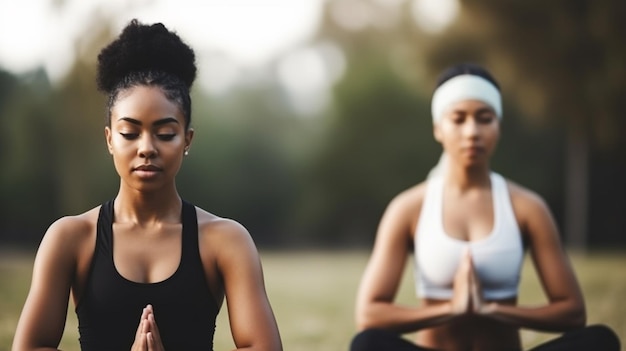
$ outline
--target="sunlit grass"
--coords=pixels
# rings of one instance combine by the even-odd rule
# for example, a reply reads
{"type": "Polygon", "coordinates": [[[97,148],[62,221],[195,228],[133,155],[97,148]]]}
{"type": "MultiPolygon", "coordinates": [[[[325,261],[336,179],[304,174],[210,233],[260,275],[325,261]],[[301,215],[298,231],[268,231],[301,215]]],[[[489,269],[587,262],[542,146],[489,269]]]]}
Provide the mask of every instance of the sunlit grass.
{"type": "MultiPolygon", "coordinates": [[[[369,253],[364,251],[320,251],[316,252],[261,252],[265,273],[266,286],[279,325],[285,351],[346,350],[355,329],[353,317],[356,290],[369,253]]],[[[572,262],[580,281],[586,298],[589,324],[603,323],[612,327],[623,341],[626,337],[626,306],[623,302],[626,292],[626,256],[623,252],[613,253],[593,253],[586,255],[572,255],[572,262]]],[[[12,254],[0,251],[0,351],[9,350],[18,317],[28,290],[34,254],[30,253],[12,254]]],[[[534,271],[527,259],[522,279],[520,302],[535,304],[543,301],[542,291],[534,275],[534,271]]],[[[224,306],[219,316],[215,340],[215,351],[229,350],[233,348],[226,311],[224,306]]],[[[61,346],[64,351],[79,351],[76,321],[72,306],[68,314],[68,320],[61,346]]],[[[405,304],[415,304],[411,266],[407,268],[398,297],[399,302],[405,304]]],[[[523,331],[524,346],[529,347],[554,335],[523,331]]]]}

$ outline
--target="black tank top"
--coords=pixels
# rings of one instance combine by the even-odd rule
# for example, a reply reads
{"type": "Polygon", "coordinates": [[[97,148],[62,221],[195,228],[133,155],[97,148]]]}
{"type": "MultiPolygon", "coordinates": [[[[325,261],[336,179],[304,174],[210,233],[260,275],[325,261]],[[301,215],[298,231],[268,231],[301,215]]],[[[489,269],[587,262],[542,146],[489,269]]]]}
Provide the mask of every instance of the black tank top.
{"type": "Polygon", "coordinates": [[[121,276],[114,266],[112,224],[114,220],[113,199],[101,206],[97,226],[97,236],[94,254],[83,295],[76,308],[79,325],[81,351],[125,351],[131,348],[143,309],[148,303],[153,305],[155,317],[165,350],[171,351],[186,350],[212,350],[216,319],[219,309],[209,289],[199,252],[196,210],[193,205],[183,201],[182,212],[182,249],[180,263],[174,274],[165,280],[157,283],[139,283],[130,281],[121,276]]]}

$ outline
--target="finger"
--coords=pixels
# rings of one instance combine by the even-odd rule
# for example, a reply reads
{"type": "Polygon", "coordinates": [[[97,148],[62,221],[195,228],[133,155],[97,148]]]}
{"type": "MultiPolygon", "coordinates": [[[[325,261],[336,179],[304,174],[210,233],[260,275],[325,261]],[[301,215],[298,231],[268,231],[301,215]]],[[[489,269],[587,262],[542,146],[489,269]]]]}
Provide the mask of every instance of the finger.
{"type": "Polygon", "coordinates": [[[149,305],[145,307],[142,310],[142,317],[141,315],[142,320],[145,319],[147,319],[148,314],[151,312],[151,309],[148,308],[149,305]]]}
{"type": "Polygon", "coordinates": [[[152,305],[151,304],[147,304],[145,308],[147,312],[146,315],[146,319],[151,322],[150,325],[150,331],[153,331],[153,327],[156,328],[156,324],[154,314],[154,309],[152,305]],[[152,316],[152,318],[149,317],[152,316]]]}
{"type": "Polygon", "coordinates": [[[471,255],[468,247],[466,247],[463,252],[458,268],[459,274],[464,275],[470,274],[469,273],[471,269],[472,263],[471,255]]]}
{"type": "Polygon", "coordinates": [[[465,252],[463,258],[465,263],[468,270],[468,271],[472,272],[474,268],[472,255],[471,252],[470,248],[468,247],[465,252]]]}
{"type": "Polygon", "coordinates": [[[139,336],[136,340],[134,344],[133,343],[132,351],[147,351],[148,346],[147,345],[146,334],[143,333],[139,335],[139,336]]]}
{"type": "Polygon", "coordinates": [[[151,326],[151,327],[150,331],[153,338],[157,344],[161,343],[160,333],[155,317],[153,313],[152,313],[148,315],[148,320],[151,326]]]}
{"type": "Polygon", "coordinates": [[[470,290],[470,293],[473,293],[477,283],[478,283],[478,279],[476,273],[471,252],[468,247],[466,251],[465,256],[465,261],[467,272],[467,277],[470,290]]]}
{"type": "Polygon", "coordinates": [[[149,333],[146,334],[147,344],[147,350],[150,351],[156,351],[156,348],[153,336],[153,334],[149,332],[149,333]]]}
{"type": "Polygon", "coordinates": [[[482,304],[482,300],[476,284],[476,280],[474,275],[472,275],[471,278],[471,283],[470,287],[472,304],[472,310],[477,313],[480,309],[482,304]]]}
{"type": "Polygon", "coordinates": [[[464,261],[465,259],[465,264],[469,265],[467,266],[469,267],[473,266],[472,257],[472,251],[469,247],[469,246],[465,248],[465,252],[463,256],[464,261]]]}
{"type": "Polygon", "coordinates": [[[141,318],[137,328],[135,336],[135,339],[138,340],[143,331],[144,326],[144,322],[145,320],[142,314],[142,320],[141,318]]]}
{"type": "Polygon", "coordinates": [[[468,312],[471,306],[471,298],[469,274],[469,270],[468,257],[465,249],[464,252],[460,258],[460,261],[454,278],[453,287],[452,309],[454,314],[458,315],[462,315],[468,312]]]}
{"type": "Polygon", "coordinates": [[[472,310],[475,312],[479,312],[483,308],[484,302],[482,294],[482,289],[479,276],[478,275],[472,262],[471,264],[470,269],[470,286],[472,301],[472,310]]]}
{"type": "Polygon", "coordinates": [[[142,344],[141,342],[142,350],[148,351],[148,341],[147,334],[143,334],[142,337],[142,344]]]}

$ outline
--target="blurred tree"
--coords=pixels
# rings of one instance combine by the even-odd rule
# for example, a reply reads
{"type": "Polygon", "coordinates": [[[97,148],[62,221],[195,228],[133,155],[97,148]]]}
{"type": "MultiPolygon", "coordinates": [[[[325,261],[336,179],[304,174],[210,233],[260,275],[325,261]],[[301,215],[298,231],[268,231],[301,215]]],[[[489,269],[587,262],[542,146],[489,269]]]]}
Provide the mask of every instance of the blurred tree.
{"type": "Polygon", "coordinates": [[[55,215],[54,211],[57,192],[54,183],[54,173],[50,171],[55,167],[55,144],[51,142],[51,131],[52,125],[47,117],[51,115],[50,108],[52,90],[45,74],[41,69],[16,78],[11,86],[11,91],[0,107],[0,125],[4,135],[2,142],[0,180],[1,195],[0,200],[0,239],[37,241],[46,225],[55,215]]]}
{"type": "Polygon", "coordinates": [[[5,106],[8,100],[10,99],[12,91],[17,83],[17,79],[10,73],[0,69],[0,107],[5,106]]]}
{"type": "Polygon", "coordinates": [[[623,16],[626,11],[626,2],[609,0],[563,0],[547,2],[533,1],[461,0],[462,10],[457,24],[437,40],[431,48],[430,65],[438,71],[450,58],[451,47],[460,43],[474,53],[479,52],[489,66],[511,91],[525,115],[534,118],[534,122],[563,127],[567,130],[565,177],[565,231],[570,248],[583,250],[588,243],[587,234],[590,229],[588,221],[589,207],[589,160],[593,145],[608,151],[623,144],[621,132],[626,125],[620,116],[625,107],[621,91],[626,79],[626,47],[624,43],[626,28],[623,16]]]}
{"type": "Polygon", "coordinates": [[[201,91],[196,91],[193,122],[195,133],[192,148],[178,178],[181,194],[198,205],[220,216],[234,219],[246,226],[259,246],[277,246],[298,240],[291,219],[301,191],[297,169],[301,155],[297,150],[307,143],[305,121],[294,117],[274,81],[268,79],[255,83],[249,83],[236,89],[230,94],[217,99],[206,95],[201,91]]]}
{"type": "Polygon", "coordinates": [[[107,98],[97,90],[95,79],[96,75],[96,60],[98,51],[109,41],[113,34],[106,19],[95,20],[89,37],[76,39],[75,48],[77,59],[67,76],[56,85],[53,96],[52,105],[56,110],[52,123],[53,127],[52,131],[53,143],[58,148],[56,152],[57,162],[53,170],[57,173],[55,186],[62,195],[59,199],[58,212],[65,214],[77,214],[97,205],[114,195],[118,184],[112,160],[107,152],[104,135],[105,118],[107,114],[105,102],[107,98]]]}
{"type": "Polygon", "coordinates": [[[303,221],[311,237],[328,245],[371,245],[377,224],[388,201],[402,190],[424,179],[428,171],[436,161],[441,149],[433,139],[428,103],[419,95],[414,83],[415,74],[406,45],[417,45],[410,41],[412,29],[406,27],[401,9],[373,1],[333,1],[327,3],[322,25],[316,40],[333,42],[341,48],[346,61],[346,71],[333,90],[333,104],[324,121],[326,129],[316,156],[307,169],[311,186],[306,197],[307,205],[303,221]]]}
{"type": "MultiPolygon", "coordinates": [[[[346,72],[334,90],[332,109],[326,119],[326,135],[317,157],[311,164],[311,196],[307,198],[309,220],[318,236],[355,242],[366,231],[372,234],[379,212],[395,191],[388,191],[384,197],[382,188],[395,186],[397,191],[422,179],[440,150],[432,138],[428,104],[436,76],[443,68],[460,61],[473,61],[487,65],[503,84],[506,118],[503,123],[503,137],[493,161],[494,169],[542,194],[555,213],[558,223],[564,222],[565,213],[572,219],[570,206],[581,201],[562,200],[568,188],[563,188],[561,179],[580,174],[569,169],[570,162],[558,163],[567,155],[582,156],[562,146],[571,142],[572,128],[563,128],[569,121],[584,118],[593,125],[581,131],[594,130],[592,142],[604,146],[607,153],[598,155],[607,161],[623,143],[622,138],[611,137],[612,129],[595,125],[596,118],[573,112],[579,107],[561,90],[554,103],[547,88],[564,84],[568,90],[578,82],[572,74],[565,82],[558,83],[559,77],[553,72],[540,72],[538,68],[520,69],[505,48],[515,47],[521,61],[548,53],[533,54],[547,43],[525,50],[521,39],[513,38],[486,16],[470,10],[467,4],[463,6],[461,15],[452,27],[441,35],[421,32],[410,14],[411,1],[380,2],[372,1],[335,0],[327,2],[317,40],[337,44],[346,59],[346,72]],[[409,181],[371,171],[377,161],[395,170],[412,163],[418,173],[409,181]],[[411,138],[416,142],[421,142],[422,154],[415,153],[415,146],[406,146],[411,138]],[[403,119],[397,116],[403,113],[411,114],[415,120],[403,119]],[[384,141],[386,133],[394,135],[396,140],[384,141]],[[373,141],[380,141],[375,150],[369,149],[373,141]],[[567,109],[557,109],[564,101],[568,101],[567,109]],[[550,103],[554,108],[547,113],[545,103],[550,103]],[[391,125],[400,126],[394,132],[391,125]]],[[[623,191],[612,194],[602,191],[606,203],[597,201],[589,213],[594,216],[594,227],[609,230],[594,236],[594,241],[605,243],[618,241],[619,220],[609,220],[619,206],[614,206],[623,191]]],[[[607,109],[602,115],[614,126],[620,126],[623,121],[613,119],[607,109]]],[[[614,65],[612,81],[621,81],[621,71],[614,65]]],[[[550,16],[550,11],[538,4],[533,4],[539,13],[547,12],[541,18],[550,16]]],[[[541,29],[528,35],[520,25],[519,31],[530,39],[538,35],[541,29]]],[[[517,15],[525,4],[515,3],[512,12],[517,15]]],[[[612,172],[597,173],[597,179],[606,179],[612,172]]],[[[608,96],[617,97],[615,89],[606,88],[608,96]]],[[[605,102],[610,106],[618,106],[619,99],[605,102]]],[[[616,182],[612,189],[623,189],[622,182],[616,182]]],[[[598,80],[599,75],[589,72],[590,79],[598,80]]],[[[615,44],[609,44],[610,50],[616,51],[615,44]]],[[[599,153],[597,148],[588,152],[599,153]]]]}
{"type": "Polygon", "coordinates": [[[383,62],[371,63],[362,60],[350,66],[344,79],[335,89],[335,115],[325,142],[311,173],[324,191],[316,191],[308,200],[322,199],[312,202],[321,204],[316,221],[323,226],[317,234],[319,238],[329,243],[360,244],[369,243],[374,234],[384,208],[390,199],[402,190],[424,179],[431,165],[435,163],[440,149],[433,140],[429,118],[419,118],[427,114],[428,109],[424,100],[418,98],[383,62]]]}
{"type": "MultiPolygon", "coordinates": [[[[624,27],[617,22],[620,4],[604,0],[592,4],[577,0],[567,3],[508,2],[464,0],[461,15],[455,25],[443,34],[424,34],[415,24],[409,8],[413,1],[335,0],[327,1],[318,34],[309,44],[313,47],[322,44],[337,47],[345,62],[344,74],[332,90],[332,104],[319,115],[298,118],[271,67],[260,80],[248,73],[234,90],[219,96],[207,94],[199,83],[194,89],[194,144],[179,176],[181,195],[212,212],[243,222],[260,245],[369,245],[385,205],[400,191],[423,180],[442,148],[433,140],[429,104],[435,73],[454,61],[469,60],[487,64],[503,84],[506,103],[502,139],[493,163],[495,169],[543,194],[561,221],[564,166],[553,160],[564,158],[565,126],[587,147],[596,192],[589,194],[590,214],[599,232],[616,233],[624,223],[620,203],[624,197],[624,119],[618,118],[623,106],[619,89],[624,83],[624,27]]],[[[0,73],[0,130],[7,131],[0,143],[0,206],[0,241],[12,232],[21,239],[28,230],[31,239],[39,239],[45,229],[57,216],[81,212],[115,195],[118,179],[104,144],[103,131],[106,104],[94,85],[97,50],[111,37],[108,19],[98,18],[86,37],[77,40],[75,49],[78,59],[65,80],[52,86],[42,70],[16,78],[0,73]]],[[[574,159],[585,162],[586,157],[570,152],[574,159]]]]}
{"type": "MultiPolygon", "coordinates": [[[[0,126],[9,133],[2,139],[0,182],[1,191],[0,240],[7,239],[8,234],[21,241],[37,242],[49,224],[60,216],[80,213],[116,195],[118,178],[104,142],[105,97],[98,92],[95,85],[97,51],[112,37],[109,19],[96,17],[87,36],[77,39],[75,46],[76,61],[64,79],[51,85],[43,70],[14,79],[7,75],[0,75],[1,111],[0,126]]],[[[219,215],[236,219],[248,227],[260,245],[274,245],[286,240],[290,230],[296,227],[290,217],[299,190],[296,172],[307,144],[305,121],[294,117],[276,79],[271,77],[255,82],[242,82],[241,87],[217,99],[202,91],[200,83],[194,88],[193,125],[197,132],[191,154],[185,161],[179,180],[182,195],[219,215]]]]}
{"type": "MultiPolygon", "coordinates": [[[[9,105],[12,98],[15,87],[17,84],[17,78],[12,75],[11,74],[0,69],[0,131],[6,132],[8,128],[7,106],[9,105]]],[[[7,166],[4,162],[6,158],[5,154],[7,154],[9,145],[8,146],[7,138],[0,138],[0,164],[2,164],[3,168],[7,166]]],[[[0,176],[0,186],[3,184],[0,176]]]]}

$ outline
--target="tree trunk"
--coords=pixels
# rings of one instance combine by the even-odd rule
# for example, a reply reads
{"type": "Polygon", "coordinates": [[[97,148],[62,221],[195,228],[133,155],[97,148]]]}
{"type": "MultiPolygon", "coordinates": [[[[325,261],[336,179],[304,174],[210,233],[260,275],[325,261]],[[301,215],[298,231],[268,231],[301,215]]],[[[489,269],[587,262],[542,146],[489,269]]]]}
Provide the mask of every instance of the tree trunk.
{"type": "Polygon", "coordinates": [[[568,134],[566,151],[565,180],[565,196],[564,231],[566,244],[569,249],[584,253],[587,249],[588,217],[588,182],[589,172],[588,168],[589,156],[589,142],[587,133],[583,132],[579,134],[575,128],[569,127],[568,134]]]}

